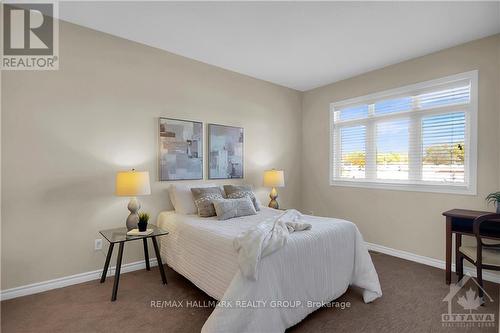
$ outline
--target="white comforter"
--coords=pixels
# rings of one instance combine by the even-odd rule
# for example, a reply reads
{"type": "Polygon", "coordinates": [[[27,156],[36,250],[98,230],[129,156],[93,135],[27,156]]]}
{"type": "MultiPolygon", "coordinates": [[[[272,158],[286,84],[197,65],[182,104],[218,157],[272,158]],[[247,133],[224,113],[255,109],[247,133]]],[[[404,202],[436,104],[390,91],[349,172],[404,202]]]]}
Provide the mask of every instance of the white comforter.
{"type": "Polygon", "coordinates": [[[265,208],[257,215],[223,221],[169,213],[160,214],[158,222],[159,226],[169,230],[170,234],[162,239],[161,251],[168,264],[214,298],[221,300],[220,306],[215,309],[203,327],[202,332],[281,332],[297,323],[323,304],[331,301],[342,295],[350,285],[355,285],[364,289],[363,297],[366,303],[382,296],[378,277],[357,227],[352,222],[336,219],[305,216],[306,221],[312,224],[312,230],[290,234],[286,246],[266,257],[262,258],[259,264],[259,278],[255,281],[248,279],[242,275],[238,267],[237,255],[232,242],[237,235],[268,218],[283,212],[265,208]]]}

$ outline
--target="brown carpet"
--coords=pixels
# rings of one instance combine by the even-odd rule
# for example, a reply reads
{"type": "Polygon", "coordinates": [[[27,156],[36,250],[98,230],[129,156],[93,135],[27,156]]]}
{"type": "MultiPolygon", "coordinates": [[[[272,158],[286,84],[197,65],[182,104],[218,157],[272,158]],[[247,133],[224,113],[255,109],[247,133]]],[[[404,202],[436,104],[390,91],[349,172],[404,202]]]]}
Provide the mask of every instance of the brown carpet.
{"type": "MultiPolygon", "coordinates": [[[[4,333],[19,332],[199,332],[204,322],[211,312],[212,308],[151,308],[151,301],[185,300],[210,301],[209,297],[176,272],[167,269],[168,285],[163,287],[157,266],[149,272],[144,270],[123,274],[120,280],[120,287],[117,302],[110,302],[113,277],[109,277],[103,285],[95,281],[1,302],[1,328],[4,333]]],[[[465,310],[453,300],[453,313],[495,313],[495,327],[486,328],[470,327],[443,327],[440,314],[447,313],[447,303],[442,301],[449,291],[449,287],[444,283],[444,272],[438,269],[380,254],[372,253],[372,257],[379,274],[384,295],[372,304],[364,304],[359,290],[351,288],[337,302],[350,302],[352,306],[343,310],[334,308],[323,308],[311,314],[299,324],[289,329],[288,332],[328,332],[332,331],[353,332],[498,332],[498,308],[499,290],[498,285],[486,282],[486,291],[495,300],[476,310],[465,310]]],[[[472,281],[465,288],[470,286],[476,291],[472,281]]],[[[457,296],[466,294],[463,289],[457,296]]],[[[470,306],[474,307],[474,302],[468,302],[470,306]]]]}

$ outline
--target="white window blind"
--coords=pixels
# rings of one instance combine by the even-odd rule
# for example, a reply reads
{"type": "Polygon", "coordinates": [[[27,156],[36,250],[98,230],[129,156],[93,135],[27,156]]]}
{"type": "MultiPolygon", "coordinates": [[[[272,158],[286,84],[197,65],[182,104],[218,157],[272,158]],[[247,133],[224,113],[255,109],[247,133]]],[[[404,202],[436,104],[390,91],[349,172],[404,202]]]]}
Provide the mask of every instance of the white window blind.
{"type": "Polygon", "coordinates": [[[440,79],[417,84],[331,104],[331,185],[337,185],[401,189],[439,192],[454,192],[468,194],[474,194],[476,190],[477,86],[477,70],[440,79]]]}

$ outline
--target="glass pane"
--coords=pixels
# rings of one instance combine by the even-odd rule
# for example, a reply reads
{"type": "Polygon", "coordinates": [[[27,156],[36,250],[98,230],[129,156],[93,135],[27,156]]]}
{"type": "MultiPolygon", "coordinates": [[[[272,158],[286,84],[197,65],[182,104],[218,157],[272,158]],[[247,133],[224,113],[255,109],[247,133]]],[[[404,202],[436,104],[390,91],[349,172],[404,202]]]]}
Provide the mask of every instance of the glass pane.
{"type": "Polygon", "coordinates": [[[441,115],[430,116],[422,118],[422,180],[427,181],[461,183],[465,183],[465,168],[464,164],[465,156],[465,113],[460,112],[441,115]]]}
{"type": "Polygon", "coordinates": [[[351,127],[341,128],[340,133],[341,148],[340,175],[341,177],[354,179],[361,178],[365,178],[365,164],[366,160],[365,155],[365,140],[366,130],[365,126],[355,126],[351,127]]]}
{"type": "Polygon", "coordinates": [[[350,107],[345,109],[341,109],[339,112],[339,116],[338,119],[343,121],[344,120],[350,120],[355,119],[366,118],[368,115],[368,105],[358,105],[360,106],[350,107]]]}
{"type": "Polygon", "coordinates": [[[105,237],[108,242],[113,243],[123,242],[152,237],[155,236],[159,236],[168,234],[168,232],[152,224],[148,223],[147,228],[149,229],[153,229],[153,232],[150,234],[142,236],[131,236],[127,235],[128,230],[125,226],[123,227],[111,229],[103,230],[99,231],[101,235],[105,237]]]}
{"type": "Polygon", "coordinates": [[[380,123],[376,125],[376,140],[377,153],[376,157],[377,169],[377,179],[384,179],[401,180],[408,179],[408,160],[409,120],[407,119],[380,123]]]}
{"type": "Polygon", "coordinates": [[[404,97],[395,99],[385,100],[375,103],[375,114],[377,115],[395,113],[400,112],[407,111],[411,110],[412,106],[412,101],[411,97],[404,97]]]}
{"type": "Polygon", "coordinates": [[[461,104],[465,104],[470,102],[470,84],[465,86],[457,87],[424,94],[417,96],[418,101],[421,108],[424,109],[439,107],[443,106],[461,104]]]}

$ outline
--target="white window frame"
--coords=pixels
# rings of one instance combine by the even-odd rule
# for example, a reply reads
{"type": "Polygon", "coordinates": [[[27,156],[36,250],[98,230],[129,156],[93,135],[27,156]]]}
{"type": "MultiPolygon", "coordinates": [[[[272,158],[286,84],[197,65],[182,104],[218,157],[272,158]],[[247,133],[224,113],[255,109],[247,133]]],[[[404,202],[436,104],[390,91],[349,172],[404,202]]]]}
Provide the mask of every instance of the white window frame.
{"type": "MultiPolygon", "coordinates": [[[[330,104],[330,172],[329,177],[331,186],[342,186],[362,188],[382,189],[456,194],[471,195],[477,195],[477,165],[478,87],[478,71],[474,70],[433,80],[418,83],[363,96],[335,102],[330,104]],[[465,110],[466,120],[466,148],[464,165],[465,169],[465,180],[469,181],[467,185],[457,184],[438,184],[433,182],[414,184],[400,183],[396,180],[382,180],[378,181],[359,179],[353,180],[334,178],[335,170],[335,151],[339,151],[339,137],[335,138],[335,133],[339,136],[339,131],[335,132],[334,114],[336,109],[347,105],[364,104],[372,104],[377,101],[415,91],[455,82],[463,80],[471,80],[470,102],[467,106],[457,105],[439,107],[443,113],[465,110]]],[[[395,113],[393,117],[399,117],[403,114],[415,114],[419,119],[429,113],[424,110],[395,113]]],[[[436,109],[428,110],[436,115],[436,109]]],[[[392,116],[384,116],[385,117],[389,120],[392,116]]],[[[419,129],[409,128],[414,131],[419,129]]],[[[367,151],[371,148],[366,146],[367,151]]],[[[368,118],[370,118],[370,109],[368,118]]],[[[369,130],[367,127],[367,136],[369,130]]],[[[411,180],[411,171],[409,176],[411,180]]]]}

